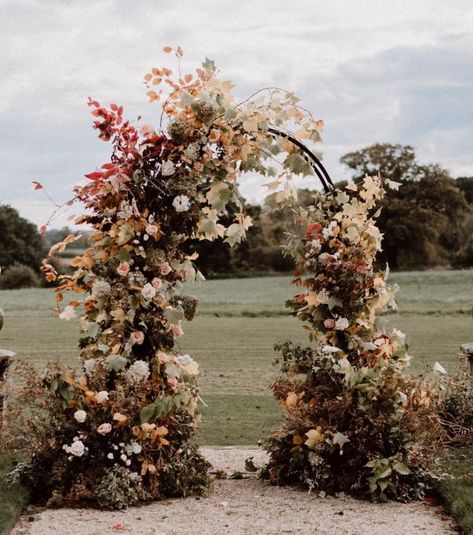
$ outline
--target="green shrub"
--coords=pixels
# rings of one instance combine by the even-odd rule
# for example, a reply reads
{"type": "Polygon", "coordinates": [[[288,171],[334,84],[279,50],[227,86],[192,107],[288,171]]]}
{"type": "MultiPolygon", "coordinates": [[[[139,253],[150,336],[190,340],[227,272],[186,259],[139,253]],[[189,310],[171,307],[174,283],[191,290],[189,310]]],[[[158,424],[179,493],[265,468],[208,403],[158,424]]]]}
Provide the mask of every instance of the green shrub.
{"type": "Polygon", "coordinates": [[[0,277],[0,289],[15,289],[36,287],[40,286],[40,280],[38,276],[31,267],[21,264],[15,264],[6,270],[0,277]]]}

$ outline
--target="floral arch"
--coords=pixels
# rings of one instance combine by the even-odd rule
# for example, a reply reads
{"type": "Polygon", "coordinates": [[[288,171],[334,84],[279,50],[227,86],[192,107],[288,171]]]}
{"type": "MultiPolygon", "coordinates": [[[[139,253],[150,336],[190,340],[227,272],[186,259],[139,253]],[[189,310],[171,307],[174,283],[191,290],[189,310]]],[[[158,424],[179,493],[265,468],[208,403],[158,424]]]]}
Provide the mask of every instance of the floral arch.
{"type": "MultiPolygon", "coordinates": [[[[206,491],[208,484],[207,464],[190,441],[198,427],[198,365],[189,355],[180,355],[174,350],[175,339],[183,334],[183,322],[194,317],[196,301],[183,293],[182,283],[199,277],[189,239],[223,240],[233,245],[243,240],[252,220],[244,212],[236,181],[240,173],[251,171],[267,177],[268,201],[273,207],[292,205],[296,194],[290,179],[295,175],[317,175],[327,191],[332,181],[306,144],[319,142],[323,124],[300,106],[294,94],[275,88],[263,89],[241,103],[234,99],[231,82],[219,80],[214,63],[208,59],[193,74],[180,74],[181,49],[176,50],[179,76],[167,68],[154,69],[145,76],[150,102],[160,102],[159,127],[136,127],[123,118],[123,108],[113,103],[108,109],[89,99],[99,137],[112,143],[112,159],[87,176],[87,184],[75,188],[75,198],[82,203],[87,213],[76,221],[93,226],[92,247],[72,262],[76,273],[60,277],[49,263],[42,266],[49,281],[60,279],[56,290],[59,316],[66,320],[76,316],[76,309],[82,304],[80,351],[82,366],[78,372],[51,367],[44,381],[50,418],[47,447],[38,448],[30,463],[21,467],[36,493],[55,505],[88,501],[112,509],[144,500],[206,491]],[[241,207],[233,222],[226,227],[220,219],[230,201],[241,207]],[[69,291],[82,297],[62,305],[69,291]]],[[[388,388],[394,399],[384,412],[400,419],[413,390],[401,376],[406,354],[401,342],[375,330],[375,311],[385,309],[392,297],[383,274],[374,270],[373,260],[380,243],[372,210],[383,189],[379,179],[370,179],[352,191],[316,197],[308,211],[294,208],[295,215],[307,226],[307,236],[291,242],[291,253],[298,258],[296,282],[306,289],[294,299],[294,313],[307,323],[315,349],[283,346],[283,374],[273,387],[287,414],[283,428],[267,443],[272,457],[267,473],[277,483],[294,483],[315,488],[345,489],[357,484],[362,488],[371,472],[358,464],[349,473],[364,472],[364,479],[330,478],[315,467],[322,462],[337,473],[346,466],[332,460],[355,444],[356,433],[345,419],[335,420],[336,409],[314,410],[324,397],[358,389],[365,394],[346,406],[349,412],[371,405],[370,391],[388,388]],[[313,381],[315,368],[330,371],[337,393],[313,381]]],[[[388,458],[389,469],[398,479],[410,475],[407,440],[386,447],[392,436],[388,431],[381,456],[362,457],[371,461],[388,458]]],[[[392,478],[369,480],[373,492],[387,490],[392,478]]],[[[73,236],[52,248],[51,254],[65,248],[73,236]]]]}

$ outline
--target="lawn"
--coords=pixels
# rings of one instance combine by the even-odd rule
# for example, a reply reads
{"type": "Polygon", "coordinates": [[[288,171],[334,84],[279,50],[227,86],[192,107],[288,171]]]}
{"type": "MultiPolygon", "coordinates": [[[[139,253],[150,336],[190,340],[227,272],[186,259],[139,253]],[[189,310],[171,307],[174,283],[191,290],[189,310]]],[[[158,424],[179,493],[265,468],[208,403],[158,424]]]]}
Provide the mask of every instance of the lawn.
{"type": "MultiPolygon", "coordinates": [[[[284,338],[305,342],[306,336],[299,322],[288,315],[283,304],[296,290],[286,276],[249,279],[213,280],[189,286],[186,290],[200,298],[199,313],[194,321],[184,326],[185,333],[180,349],[193,355],[201,366],[201,394],[207,406],[203,408],[203,425],[197,440],[201,443],[218,445],[255,443],[268,433],[278,418],[278,411],[267,389],[276,372],[272,365],[275,355],[272,348],[275,343],[284,338]]],[[[387,328],[396,327],[407,333],[415,371],[419,374],[438,360],[449,371],[454,371],[458,365],[459,345],[473,340],[473,271],[400,272],[391,276],[391,282],[400,284],[399,313],[387,315],[383,320],[387,328]]],[[[39,290],[0,291],[0,305],[6,313],[5,327],[0,333],[0,347],[11,349],[40,366],[50,359],[59,359],[72,365],[77,363],[76,343],[78,332],[78,322],[60,322],[51,311],[54,301],[52,290],[39,290]]],[[[454,496],[457,491],[463,496],[473,495],[473,486],[469,481],[455,482],[444,486],[446,496],[454,496]]]]}

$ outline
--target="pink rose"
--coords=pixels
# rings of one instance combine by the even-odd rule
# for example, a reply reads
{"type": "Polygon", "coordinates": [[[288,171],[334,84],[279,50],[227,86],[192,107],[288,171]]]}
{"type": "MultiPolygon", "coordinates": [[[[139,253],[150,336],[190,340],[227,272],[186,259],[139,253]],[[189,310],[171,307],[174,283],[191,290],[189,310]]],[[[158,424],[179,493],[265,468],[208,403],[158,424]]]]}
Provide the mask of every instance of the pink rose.
{"type": "Polygon", "coordinates": [[[117,273],[122,276],[127,276],[130,270],[130,266],[128,262],[123,262],[122,264],[121,262],[117,268],[117,273]]]}
{"type": "Polygon", "coordinates": [[[161,274],[162,275],[164,276],[168,274],[172,271],[172,269],[168,262],[164,262],[166,263],[163,263],[160,270],[161,274]]]}
{"type": "Polygon", "coordinates": [[[328,329],[333,329],[335,326],[335,320],[330,318],[324,320],[324,326],[328,329]]]}
{"type": "Polygon", "coordinates": [[[157,237],[159,232],[159,228],[157,225],[149,224],[148,224],[145,229],[146,233],[151,236],[155,238],[157,237]]]}
{"type": "Polygon", "coordinates": [[[141,331],[134,331],[131,336],[135,344],[140,345],[144,342],[144,333],[141,331]]]}
{"type": "Polygon", "coordinates": [[[103,436],[111,432],[112,428],[112,425],[109,423],[103,423],[97,428],[97,432],[103,436]]]}
{"type": "Polygon", "coordinates": [[[161,288],[163,284],[161,279],[157,278],[159,277],[154,277],[151,283],[154,288],[157,289],[161,288]]]}
{"type": "Polygon", "coordinates": [[[177,380],[173,377],[168,377],[167,379],[167,383],[169,387],[174,388],[177,386],[177,380]]]}
{"type": "Polygon", "coordinates": [[[173,325],[172,331],[174,336],[177,337],[183,336],[184,332],[182,328],[180,320],[177,324],[173,325]]]}

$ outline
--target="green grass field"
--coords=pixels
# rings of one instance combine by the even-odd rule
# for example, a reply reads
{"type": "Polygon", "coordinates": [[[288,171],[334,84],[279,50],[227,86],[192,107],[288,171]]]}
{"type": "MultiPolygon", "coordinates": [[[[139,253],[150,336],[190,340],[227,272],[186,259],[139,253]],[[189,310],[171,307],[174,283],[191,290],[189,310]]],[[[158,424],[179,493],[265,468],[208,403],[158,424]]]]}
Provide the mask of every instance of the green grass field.
{"type": "MultiPolygon", "coordinates": [[[[200,298],[199,311],[194,321],[184,326],[185,333],[180,349],[196,358],[201,367],[200,389],[204,401],[202,430],[198,437],[200,443],[218,445],[255,443],[268,433],[278,418],[278,411],[267,389],[277,371],[272,365],[274,359],[273,344],[285,338],[305,343],[306,337],[300,322],[287,315],[284,304],[298,289],[291,285],[288,276],[250,279],[213,280],[188,286],[187,291],[200,298]]],[[[415,372],[420,373],[439,360],[449,372],[457,369],[460,343],[473,341],[473,271],[400,272],[391,276],[391,282],[399,284],[399,312],[384,317],[386,328],[396,327],[407,333],[415,372]]],[[[0,305],[6,313],[5,327],[0,333],[0,346],[16,351],[19,357],[28,359],[41,367],[48,360],[59,359],[71,365],[77,364],[77,350],[78,322],[62,322],[53,315],[54,299],[53,290],[36,289],[0,292],[0,305]]],[[[469,482],[467,494],[473,494],[469,482]]]]}

